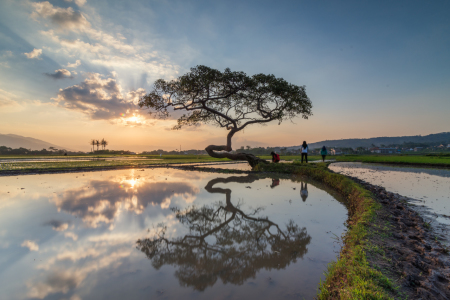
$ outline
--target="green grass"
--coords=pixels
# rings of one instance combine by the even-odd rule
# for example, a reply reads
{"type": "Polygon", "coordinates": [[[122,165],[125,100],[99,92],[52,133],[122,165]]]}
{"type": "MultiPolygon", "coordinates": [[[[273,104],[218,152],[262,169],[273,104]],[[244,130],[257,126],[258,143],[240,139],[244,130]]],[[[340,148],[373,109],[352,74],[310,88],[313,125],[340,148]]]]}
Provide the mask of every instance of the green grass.
{"type": "Polygon", "coordinates": [[[359,185],[342,175],[329,172],[325,163],[302,165],[298,163],[291,164],[280,164],[258,165],[257,170],[263,171],[303,175],[322,182],[336,190],[347,199],[347,205],[349,213],[348,223],[348,230],[343,239],[344,245],[337,261],[329,264],[325,281],[320,284],[317,299],[391,299],[389,293],[395,290],[394,284],[378,270],[369,265],[366,253],[374,249],[369,240],[368,225],[376,216],[376,211],[380,209],[380,205],[373,199],[371,193],[359,185]]]}
{"type": "Polygon", "coordinates": [[[420,165],[439,166],[450,167],[450,156],[444,155],[435,155],[431,156],[421,155],[343,155],[341,156],[332,156],[338,161],[355,162],[378,163],[402,164],[409,165],[420,165]]]}
{"type": "MultiPolygon", "coordinates": [[[[291,161],[301,161],[301,155],[296,155],[288,156],[280,155],[280,157],[282,160],[291,161]]],[[[322,160],[322,157],[319,155],[313,155],[309,156],[308,154],[308,161],[321,160],[322,160]]],[[[273,158],[269,155],[260,155],[262,156],[257,156],[263,159],[270,160],[273,158]]]]}

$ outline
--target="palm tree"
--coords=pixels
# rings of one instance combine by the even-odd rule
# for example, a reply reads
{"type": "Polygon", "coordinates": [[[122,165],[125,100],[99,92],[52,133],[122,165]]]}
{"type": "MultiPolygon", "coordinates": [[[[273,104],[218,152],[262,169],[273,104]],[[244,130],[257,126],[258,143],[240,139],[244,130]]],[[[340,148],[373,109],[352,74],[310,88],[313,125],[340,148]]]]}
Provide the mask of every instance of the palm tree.
{"type": "Polygon", "coordinates": [[[92,145],[92,152],[94,152],[94,146],[96,145],[96,141],[97,140],[93,139],[90,141],[90,145],[92,145]]]}
{"type": "Polygon", "coordinates": [[[97,152],[100,145],[100,141],[98,140],[95,141],[97,148],[97,152]]]}
{"type": "Polygon", "coordinates": [[[103,138],[101,142],[102,148],[105,149],[106,149],[106,147],[108,144],[108,142],[103,138]]]}

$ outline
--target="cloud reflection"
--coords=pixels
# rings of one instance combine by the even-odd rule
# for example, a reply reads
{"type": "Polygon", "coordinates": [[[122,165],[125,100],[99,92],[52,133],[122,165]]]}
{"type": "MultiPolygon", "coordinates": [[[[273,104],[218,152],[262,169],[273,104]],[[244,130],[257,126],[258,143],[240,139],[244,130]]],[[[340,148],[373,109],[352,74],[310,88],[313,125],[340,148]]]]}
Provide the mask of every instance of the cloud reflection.
{"type": "Polygon", "coordinates": [[[195,195],[199,193],[198,187],[182,182],[161,182],[141,183],[137,184],[135,179],[130,180],[126,180],[121,183],[105,180],[93,180],[89,182],[89,188],[83,187],[65,191],[61,196],[54,195],[54,201],[58,209],[79,217],[89,226],[95,228],[101,223],[111,223],[120,213],[123,209],[140,214],[149,205],[159,205],[163,209],[169,207],[172,197],[177,196],[182,196],[188,202],[192,201],[195,195]]]}

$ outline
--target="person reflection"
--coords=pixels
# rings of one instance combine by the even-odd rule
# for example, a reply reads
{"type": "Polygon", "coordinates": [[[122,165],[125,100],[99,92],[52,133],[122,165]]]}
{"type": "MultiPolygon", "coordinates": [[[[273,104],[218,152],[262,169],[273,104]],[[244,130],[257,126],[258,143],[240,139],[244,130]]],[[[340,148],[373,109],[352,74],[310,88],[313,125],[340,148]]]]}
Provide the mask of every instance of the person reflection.
{"type": "Polygon", "coordinates": [[[272,184],[270,186],[272,189],[280,184],[280,179],[276,178],[277,179],[272,179],[272,184]]]}
{"type": "Polygon", "coordinates": [[[214,205],[192,206],[185,209],[172,208],[176,218],[187,230],[188,234],[174,238],[166,237],[167,227],[161,225],[153,238],[138,239],[136,248],[142,251],[151,261],[154,268],[158,269],[165,265],[171,265],[177,268],[175,274],[181,286],[189,286],[196,290],[202,291],[209,287],[214,285],[219,277],[224,284],[229,283],[241,285],[248,279],[254,277],[259,270],[282,269],[304,256],[308,250],[307,245],[312,241],[305,228],[301,228],[291,220],[287,222],[285,230],[267,218],[257,216],[264,209],[260,207],[247,211],[241,210],[239,203],[235,204],[231,202],[231,189],[215,187],[216,184],[237,183],[251,183],[259,178],[250,175],[242,177],[217,178],[209,181],[205,188],[208,193],[225,195],[225,203],[221,202],[214,205]]]}
{"type": "Polygon", "coordinates": [[[303,201],[304,202],[305,202],[308,196],[307,183],[303,184],[305,183],[301,182],[301,186],[300,195],[303,201]]]}

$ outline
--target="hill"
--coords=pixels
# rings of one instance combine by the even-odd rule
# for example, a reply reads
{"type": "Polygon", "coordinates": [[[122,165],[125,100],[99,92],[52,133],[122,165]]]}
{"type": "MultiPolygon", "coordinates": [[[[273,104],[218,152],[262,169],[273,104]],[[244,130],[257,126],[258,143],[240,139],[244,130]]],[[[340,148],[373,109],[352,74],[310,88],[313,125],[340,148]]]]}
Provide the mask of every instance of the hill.
{"type": "MultiPolygon", "coordinates": [[[[310,149],[319,148],[325,145],[327,147],[349,148],[364,147],[372,147],[372,145],[378,146],[384,145],[401,144],[410,142],[415,143],[431,144],[434,143],[443,143],[450,144],[450,132],[444,132],[442,133],[432,134],[423,136],[419,135],[415,136],[385,137],[379,137],[364,139],[349,139],[331,140],[327,140],[319,142],[309,144],[310,149]]],[[[302,146],[291,146],[293,147],[288,147],[288,149],[298,149],[302,146]]]]}
{"type": "Polygon", "coordinates": [[[63,149],[67,150],[72,151],[71,149],[53,144],[48,142],[33,138],[12,134],[0,134],[0,146],[4,146],[12,148],[18,148],[22,147],[27,149],[36,150],[42,150],[43,148],[48,149],[49,147],[53,147],[57,149],[63,149]]]}

